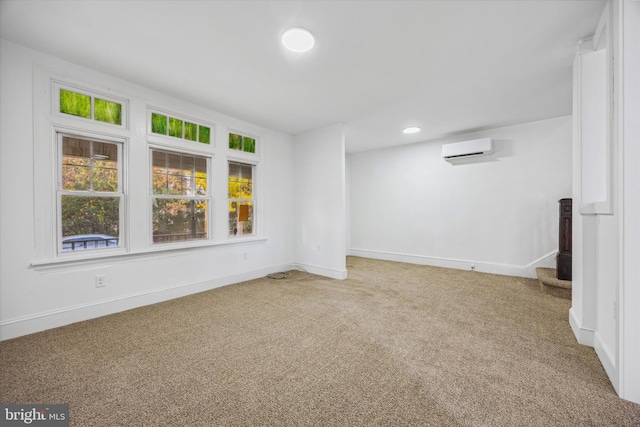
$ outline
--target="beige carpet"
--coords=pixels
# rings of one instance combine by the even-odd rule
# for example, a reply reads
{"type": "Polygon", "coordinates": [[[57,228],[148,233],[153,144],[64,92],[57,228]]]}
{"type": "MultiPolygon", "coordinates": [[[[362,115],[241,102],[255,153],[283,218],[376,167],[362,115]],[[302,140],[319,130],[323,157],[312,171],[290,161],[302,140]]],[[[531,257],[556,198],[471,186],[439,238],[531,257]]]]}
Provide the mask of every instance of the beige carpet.
{"type": "Polygon", "coordinates": [[[0,402],[5,403],[69,403],[73,426],[639,426],[640,406],[618,399],[592,349],[577,344],[567,322],[570,301],[542,293],[534,280],[348,257],[349,280],[337,281],[294,271],[286,280],[260,279],[0,343],[0,402]]]}

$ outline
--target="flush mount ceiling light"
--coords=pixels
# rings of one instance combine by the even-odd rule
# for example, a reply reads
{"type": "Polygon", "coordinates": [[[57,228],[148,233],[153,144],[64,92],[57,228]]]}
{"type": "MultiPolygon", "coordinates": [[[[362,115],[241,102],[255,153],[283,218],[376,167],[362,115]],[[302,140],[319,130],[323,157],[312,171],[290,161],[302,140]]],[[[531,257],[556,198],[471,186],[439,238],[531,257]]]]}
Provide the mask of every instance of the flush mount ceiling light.
{"type": "Polygon", "coordinates": [[[313,48],[315,41],[313,34],[306,29],[299,27],[294,27],[286,30],[282,35],[282,44],[289,50],[296,52],[305,52],[313,48]]]}
{"type": "Polygon", "coordinates": [[[413,134],[419,132],[420,132],[421,128],[416,126],[411,126],[403,129],[403,133],[408,134],[413,134]]]}

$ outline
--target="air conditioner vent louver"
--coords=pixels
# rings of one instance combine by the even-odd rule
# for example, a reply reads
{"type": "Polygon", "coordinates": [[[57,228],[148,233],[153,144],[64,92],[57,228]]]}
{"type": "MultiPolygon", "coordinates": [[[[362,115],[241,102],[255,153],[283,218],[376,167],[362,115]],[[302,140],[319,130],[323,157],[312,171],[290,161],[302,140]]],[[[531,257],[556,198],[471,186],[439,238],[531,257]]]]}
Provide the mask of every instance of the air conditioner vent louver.
{"type": "Polygon", "coordinates": [[[442,145],[442,155],[445,160],[476,156],[488,154],[492,153],[493,145],[491,137],[478,139],[447,144],[442,145]]]}

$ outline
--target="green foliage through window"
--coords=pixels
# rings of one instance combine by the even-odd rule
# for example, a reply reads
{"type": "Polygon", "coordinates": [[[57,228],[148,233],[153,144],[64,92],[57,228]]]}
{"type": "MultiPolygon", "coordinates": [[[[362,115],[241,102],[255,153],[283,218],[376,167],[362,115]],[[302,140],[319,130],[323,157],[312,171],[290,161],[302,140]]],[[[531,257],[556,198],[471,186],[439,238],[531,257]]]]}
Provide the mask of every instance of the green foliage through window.
{"type": "Polygon", "coordinates": [[[228,194],[229,212],[229,234],[233,236],[254,234],[254,213],[253,176],[253,165],[247,164],[229,162],[228,194]]]}
{"type": "Polygon", "coordinates": [[[242,151],[250,153],[255,153],[256,147],[256,143],[255,139],[250,137],[239,135],[240,134],[229,133],[229,147],[230,149],[242,151]]]}
{"type": "Polygon", "coordinates": [[[186,139],[192,141],[196,141],[197,137],[197,129],[198,129],[197,125],[193,123],[185,122],[184,131],[184,139],[186,139]]]}
{"type": "Polygon", "coordinates": [[[208,179],[207,159],[203,157],[168,151],[152,150],[152,201],[153,243],[162,243],[207,238],[208,233],[207,214],[209,197],[207,189],[208,179]]]}
{"type": "Polygon", "coordinates": [[[156,113],[152,113],[152,132],[155,133],[165,135],[167,134],[167,117],[156,113]]]}
{"type": "Polygon", "coordinates": [[[122,196],[119,183],[119,174],[120,155],[117,143],[97,141],[73,136],[63,136],[60,140],[62,145],[61,174],[61,179],[58,190],[60,195],[60,224],[62,232],[61,248],[63,252],[90,249],[97,249],[109,247],[118,247],[120,228],[120,208],[122,196]]]}
{"type": "Polygon", "coordinates": [[[62,225],[62,236],[65,237],[87,235],[105,235],[112,236],[116,238],[119,236],[119,209],[120,199],[117,197],[87,197],[83,196],[63,195],[61,199],[62,225]]]}
{"type": "Polygon", "coordinates": [[[85,118],[91,118],[91,97],[89,96],[61,89],[60,92],[60,112],[67,114],[85,118]]]}
{"type": "Polygon", "coordinates": [[[93,104],[91,96],[62,89],[60,89],[60,103],[59,108],[62,113],[84,118],[88,119],[92,119],[92,108],[93,110],[93,119],[97,121],[118,125],[122,125],[122,104],[98,98],[93,98],[93,104]]]}
{"type": "Polygon", "coordinates": [[[210,128],[208,127],[203,126],[199,126],[199,132],[198,141],[201,143],[210,144],[210,128]]]}
{"type": "Polygon", "coordinates": [[[181,138],[183,137],[182,133],[183,125],[182,127],[183,122],[180,120],[173,118],[169,117],[169,136],[175,137],[177,138],[181,138]]]}
{"type": "Polygon", "coordinates": [[[95,98],[94,101],[94,106],[95,120],[113,124],[121,125],[122,115],[122,110],[121,105],[117,103],[95,98]]]}
{"type": "Polygon", "coordinates": [[[168,136],[206,144],[210,144],[210,127],[205,126],[183,120],[173,117],[153,112],[151,115],[151,132],[156,134],[168,136]]]}

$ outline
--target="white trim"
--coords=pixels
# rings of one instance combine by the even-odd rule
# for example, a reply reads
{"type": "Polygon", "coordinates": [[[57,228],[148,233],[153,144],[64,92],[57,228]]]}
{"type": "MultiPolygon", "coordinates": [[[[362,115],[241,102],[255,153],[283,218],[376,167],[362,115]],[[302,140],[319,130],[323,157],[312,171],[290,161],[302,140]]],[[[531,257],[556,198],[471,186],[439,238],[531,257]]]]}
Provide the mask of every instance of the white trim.
{"type": "MultiPolygon", "coordinates": [[[[53,270],[58,270],[80,266],[90,266],[107,262],[122,263],[138,261],[146,258],[151,259],[159,259],[159,254],[166,253],[166,256],[175,256],[175,252],[189,251],[194,250],[204,249],[212,247],[260,243],[267,243],[267,238],[258,238],[254,236],[244,238],[238,238],[233,240],[208,242],[194,242],[188,246],[154,247],[138,252],[100,254],[87,258],[79,258],[38,262],[32,262],[28,267],[38,272],[45,272],[53,270]]],[[[72,270],[77,271],[75,268],[72,270]]]]}
{"type": "Polygon", "coordinates": [[[146,136],[145,140],[146,140],[148,146],[168,150],[179,152],[188,152],[194,154],[212,157],[215,155],[215,150],[210,145],[202,143],[194,143],[194,141],[179,139],[174,137],[162,136],[157,136],[157,134],[151,134],[146,136]]]}
{"type": "Polygon", "coordinates": [[[604,9],[602,13],[596,29],[594,34],[592,38],[592,44],[591,48],[594,50],[606,49],[610,44],[609,40],[611,32],[609,29],[609,22],[608,18],[609,10],[609,4],[607,4],[604,9]]]}
{"type": "Polygon", "coordinates": [[[586,52],[595,50],[593,48],[594,44],[593,43],[593,37],[589,37],[579,41],[577,44],[576,52],[576,56],[586,52]]]}
{"type": "Polygon", "coordinates": [[[194,282],[178,284],[162,288],[126,295],[118,296],[100,301],[43,312],[23,317],[6,320],[0,323],[0,341],[71,324],[77,322],[100,317],[193,294],[224,286],[260,278],[274,272],[286,270],[291,268],[290,263],[246,272],[206,279],[194,282]]]}
{"type": "Polygon", "coordinates": [[[108,128],[112,128],[125,130],[129,130],[129,99],[108,94],[96,90],[90,89],[81,84],[71,84],[62,79],[51,77],[51,100],[52,104],[51,106],[52,116],[62,117],[73,120],[79,120],[83,123],[87,120],[94,124],[106,125],[108,128]],[[68,91],[80,94],[91,98],[91,106],[89,118],[67,114],[60,111],[60,90],[68,91]],[[121,105],[121,124],[117,124],[100,121],[95,118],[95,108],[94,103],[96,98],[121,105]]]}
{"type": "Polygon", "coordinates": [[[584,204],[580,204],[579,209],[579,213],[582,215],[612,215],[613,213],[611,201],[600,201],[596,202],[584,204]]]}
{"type": "Polygon", "coordinates": [[[297,262],[293,264],[293,268],[302,270],[312,274],[315,274],[339,280],[343,280],[347,279],[348,275],[348,271],[346,269],[344,270],[328,269],[330,268],[316,266],[314,265],[297,262]]]}
{"type": "Polygon", "coordinates": [[[618,391],[619,380],[616,360],[610,348],[607,347],[598,330],[594,332],[594,349],[612,384],[613,388],[618,391]]]}
{"type": "Polygon", "coordinates": [[[349,253],[354,256],[415,264],[432,266],[464,270],[470,270],[487,273],[531,278],[535,278],[535,268],[531,269],[535,264],[544,260],[551,254],[546,255],[527,265],[519,265],[496,263],[479,261],[427,256],[421,255],[398,253],[386,251],[379,251],[353,248],[349,248],[349,253]]]}
{"type": "Polygon", "coordinates": [[[640,52],[637,47],[640,40],[640,28],[636,23],[640,21],[640,2],[627,0],[619,2],[620,49],[616,64],[619,68],[616,77],[618,84],[618,103],[620,124],[621,158],[623,172],[621,189],[623,201],[621,227],[621,247],[622,261],[621,278],[619,290],[618,343],[619,371],[620,375],[619,396],[640,405],[640,334],[637,329],[640,322],[640,312],[637,305],[640,300],[640,266],[637,261],[640,257],[640,227],[638,221],[640,214],[640,196],[637,185],[640,180],[640,144],[640,122],[636,119],[640,113],[640,52]]]}
{"type": "Polygon", "coordinates": [[[569,309],[569,323],[571,328],[578,343],[584,345],[592,347],[594,346],[594,336],[595,332],[593,329],[585,328],[581,327],[573,308],[569,309]]]}
{"type": "MultiPolygon", "coordinates": [[[[579,147],[579,158],[582,159],[582,114],[581,110],[582,64],[581,55],[600,50],[605,50],[606,120],[605,163],[604,179],[606,180],[604,200],[590,200],[585,203],[577,202],[578,212],[582,215],[613,215],[613,200],[612,202],[614,176],[613,157],[613,131],[614,109],[612,105],[614,97],[613,58],[612,22],[609,3],[607,3],[601,15],[595,35],[591,38],[582,40],[577,44],[576,59],[573,66],[574,70],[574,102],[574,115],[579,122],[574,128],[574,137],[579,147]]],[[[582,196],[582,182],[579,191],[582,196]]],[[[577,165],[582,170],[583,164],[577,165]]]]}
{"type": "Polygon", "coordinates": [[[554,250],[545,255],[542,256],[537,259],[526,265],[526,268],[528,273],[528,277],[535,278],[537,277],[536,268],[541,267],[556,268],[556,264],[555,260],[557,253],[558,255],[558,250],[554,250]]]}

